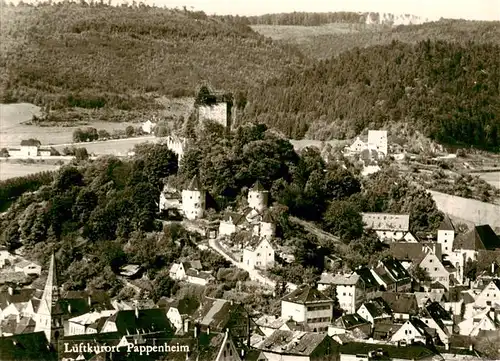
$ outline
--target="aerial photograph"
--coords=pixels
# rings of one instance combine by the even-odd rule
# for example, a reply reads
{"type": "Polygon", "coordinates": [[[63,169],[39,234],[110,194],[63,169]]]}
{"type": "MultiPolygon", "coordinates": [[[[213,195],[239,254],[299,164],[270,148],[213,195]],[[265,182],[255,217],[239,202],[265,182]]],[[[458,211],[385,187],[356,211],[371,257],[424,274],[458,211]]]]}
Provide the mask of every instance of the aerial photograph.
{"type": "Polygon", "coordinates": [[[0,361],[500,361],[500,0],[0,0],[0,361]]]}

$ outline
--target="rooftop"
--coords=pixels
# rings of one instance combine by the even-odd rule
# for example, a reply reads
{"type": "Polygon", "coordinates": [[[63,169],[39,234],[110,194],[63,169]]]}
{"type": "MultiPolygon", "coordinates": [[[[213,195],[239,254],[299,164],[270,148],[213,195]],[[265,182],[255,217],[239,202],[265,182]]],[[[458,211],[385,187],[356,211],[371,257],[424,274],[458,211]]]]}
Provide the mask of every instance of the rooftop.
{"type": "Polygon", "coordinates": [[[425,359],[434,355],[435,355],[435,352],[421,344],[415,344],[404,347],[382,344],[372,344],[357,342],[351,342],[340,346],[340,354],[359,355],[367,355],[370,351],[381,352],[390,359],[417,360],[425,359]]]}
{"type": "Polygon", "coordinates": [[[488,225],[475,226],[475,227],[467,233],[457,236],[454,242],[453,247],[454,250],[462,249],[465,250],[473,250],[477,251],[482,250],[496,250],[500,249],[500,237],[496,235],[492,228],[488,225]]]}
{"type": "Polygon", "coordinates": [[[363,221],[367,227],[375,230],[400,231],[405,231],[405,232],[409,230],[409,215],[403,215],[383,213],[362,213],[363,221]]]}
{"type": "Polygon", "coordinates": [[[29,139],[25,140],[22,140],[20,145],[23,146],[37,146],[37,147],[41,146],[41,142],[39,140],[33,139],[29,139]]]}
{"type": "Polygon", "coordinates": [[[395,313],[410,314],[418,312],[418,305],[416,296],[412,293],[383,292],[379,295],[388,305],[392,310],[395,313]]]}
{"type": "Polygon", "coordinates": [[[369,322],[359,315],[359,314],[356,313],[352,314],[347,314],[336,319],[333,324],[336,327],[342,328],[348,330],[369,323],[369,322]]]}
{"type": "Polygon", "coordinates": [[[334,275],[327,273],[323,273],[319,282],[320,283],[324,284],[337,285],[355,285],[359,282],[360,276],[353,272],[352,273],[346,274],[338,274],[334,275]]]}
{"type": "Polygon", "coordinates": [[[326,296],[315,288],[309,285],[300,285],[297,289],[285,296],[282,300],[288,302],[302,304],[322,302],[332,302],[332,299],[326,296]]]}
{"type": "Polygon", "coordinates": [[[330,337],[325,334],[314,333],[299,331],[287,331],[277,330],[256,347],[265,352],[289,355],[304,356],[310,356],[326,339],[333,344],[337,344],[330,337]]]}
{"type": "Polygon", "coordinates": [[[254,192],[265,192],[266,190],[258,180],[254,183],[254,184],[250,190],[254,192]]]}

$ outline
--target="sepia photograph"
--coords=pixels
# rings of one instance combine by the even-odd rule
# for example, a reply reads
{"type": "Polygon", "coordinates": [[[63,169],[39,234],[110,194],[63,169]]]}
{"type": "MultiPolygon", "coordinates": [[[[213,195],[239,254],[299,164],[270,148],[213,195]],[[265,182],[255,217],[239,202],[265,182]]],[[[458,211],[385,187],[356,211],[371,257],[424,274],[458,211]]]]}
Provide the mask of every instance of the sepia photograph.
{"type": "Polygon", "coordinates": [[[0,361],[500,361],[500,0],[0,0],[0,361]]]}

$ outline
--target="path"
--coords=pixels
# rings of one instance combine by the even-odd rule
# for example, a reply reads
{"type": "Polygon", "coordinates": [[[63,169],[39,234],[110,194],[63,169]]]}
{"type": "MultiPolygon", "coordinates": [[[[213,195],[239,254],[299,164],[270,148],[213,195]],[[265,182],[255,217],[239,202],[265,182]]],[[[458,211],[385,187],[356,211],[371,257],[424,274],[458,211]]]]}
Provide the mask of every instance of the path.
{"type": "Polygon", "coordinates": [[[307,232],[311,233],[320,239],[331,241],[337,245],[342,246],[343,244],[340,239],[340,238],[336,236],[321,229],[312,223],[303,220],[292,216],[289,216],[290,220],[295,223],[301,225],[307,232]]]}

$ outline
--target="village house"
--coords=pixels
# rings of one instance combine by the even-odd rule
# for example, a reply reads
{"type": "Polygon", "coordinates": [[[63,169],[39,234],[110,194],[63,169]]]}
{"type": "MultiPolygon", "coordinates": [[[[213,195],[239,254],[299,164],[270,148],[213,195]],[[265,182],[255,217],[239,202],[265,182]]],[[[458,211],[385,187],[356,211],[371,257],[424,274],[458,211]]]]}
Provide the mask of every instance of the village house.
{"type": "Polygon", "coordinates": [[[466,336],[476,337],[483,331],[500,331],[500,309],[488,308],[464,320],[458,324],[459,334],[466,336]]]}
{"type": "Polygon", "coordinates": [[[384,300],[380,298],[376,298],[362,304],[357,311],[357,314],[369,322],[373,325],[377,323],[385,323],[392,319],[392,312],[390,308],[384,300]]]}
{"type": "Polygon", "coordinates": [[[263,211],[267,208],[268,202],[269,193],[262,185],[258,180],[251,189],[249,189],[247,198],[248,206],[253,209],[259,212],[263,211]]]}
{"type": "Polygon", "coordinates": [[[339,303],[340,308],[344,311],[351,314],[356,312],[357,307],[360,305],[364,298],[365,293],[364,290],[364,284],[361,278],[356,272],[352,272],[347,274],[342,274],[332,275],[328,273],[323,273],[319,282],[318,283],[318,290],[323,291],[331,287],[335,288],[335,293],[339,303]]]}
{"type": "Polygon", "coordinates": [[[338,350],[339,345],[332,338],[325,334],[297,331],[284,331],[278,330],[260,342],[253,345],[253,347],[261,351],[257,360],[295,360],[293,361],[337,360],[338,350]]]}
{"type": "Polygon", "coordinates": [[[193,220],[203,218],[204,213],[206,205],[206,192],[202,188],[199,181],[198,176],[195,175],[189,184],[186,188],[182,190],[182,209],[185,216],[188,220],[193,220]]]}
{"type": "Polygon", "coordinates": [[[192,262],[187,262],[173,263],[169,271],[170,278],[174,280],[185,281],[189,283],[201,285],[205,286],[209,283],[215,280],[211,272],[205,271],[202,270],[202,266],[200,261],[194,261],[192,262]]]}
{"type": "Polygon", "coordinates": [[[424,242],[413,243],[403,242],[396,242],[389,244],[389,251],[391,256],[402,264],[405,269],[409,270],[419,265],[426,256],[426,255],[430,253],[434,253],[441,260],[441,245],[435,242],[424,241],[424,242]]]}
{"type": "Polygon", "coordinates": [[[395,292],[407,292],[411,291],[412,285],[412,280],[411,276],[408,272],[398,260],[389,258],[379,261],[379,263],[376,268],[371,270],[374,277],[377,281],[386,291],[395,292]]]}
{"type": "Polygon", "coordinates": [[[275,236],[276,232],[276,225],[274,220],[269,210],[263,212],[264,213],[259,223],[257,223],[253,229],[253,235],[258,237],[271,239],[275,236]]]}
{"type": "Polygon", "coordinates": [[[391,341],[394,342],[404,341],[408,344],[416,343],[417,342],[426,345],[432,345],[437,340],[437,336],[436,331],[430,328],[423,322],[416,317],[412,317],[412,318],[406,321],[394,334],[391,338],[391,341]]]}
{"type": "Polygon", "coordinates": [[[420,311],[419,317],[426,325],[428,327],[436,330],[438,338],[443,344],[447,344],[450,336],[453,332],[454,321],[450,313],[443,308],[443,306],[436,302],[427,303],[420,311]]]}
{"type": "Polygon", "coordinates": [[[32,158],[36,157],[45,156],[51,156],[51,150],[47,148],[42,148],[40,140],[32,139],[22,140],[20,144],[20,148],[12,148],[8,149],[9,156],[14,157],[32,158]]]}
{"type": "Polygon", "coordinates": [[[380,298],[384,300],[391,310],[392,316],[395,321],[408,320],[413,316],[418,314],[419,307],[418,306],[417,299],[413,293],[382,292],[379,295],[380,298]]]}
{"type": "Polygon", "coordinates": [[[166,182],[160,195],[159,204],[159,210],[160,212],[172,210],[178,211],[182,211],[181,193],[177,189],[173,187],[167,182],[166,182]]]}
{"type": "Polygon", "coordinates": [[[483,307],[487,308],[494,307],[500,307],[500,279],[492,279],[490,283],[482,290],[475,300],[475,305],[479,307],[483,307]]]}
{"type": "Polygon", "coordinates": [[[440,356],[435,353],[432,349],[420,344],[407,345],[402,342],[397,345],[392,345],[376,343],[349,342],[340,346],[340,361],[369,361],[376,360],[399,361],[436,361],[441,360],[440,356]]]}
{"type": "Polygon", "coordinates": [[[176,334],[185,334],[186,322],[189,326],[189,320],[194,314],[197,310],[200,304],[196,298],[190,297],[186,297],[180,300],[165,300],[161,299],[157,304],[160,308],[166,310],[167,317],[176,330],[176,334]]]}
{"type": "Polygon", "coordinates": [[[284,318],[272,315],[263,315],[256,320],[255,319],[255,323],[262,333],[267,337],[273,333],[278,330],[291,331],[287,324],[289,320],[284,318]]]}
{"type": "Polygon", "coordinates": [[[333,300],[326,296],[321,292],[309,285],[303,285],[281,299],[281,317],[287,319],[292,319],[297,322],[305,323],[311,330],[319,332],[327,331],[328,327],[332,320],[333,314],[333,300]]]}
{"type": "Polygon", "coordinates": [[[30,276],[40,276],[41,272],[41,266],[33,262],[26,260],[21,260],[17,262],[15,262],[13,267],[15,272],[23,272],[25,275],[30,276]]]}
{"type": "Polygon", "coordinates": [[[443,255],[447,255],[452,252],[454,239],[455,239],[455,228],[451,220],[446,213],[445,216],[438,229],[437,241],[441,246],[442,251],[443,255]]]}
{"type": "Polygon", "coordinates": [[[449,263],[444,261],[442,262],[438,256],[432,252],[429,252],[420,263],[419,267],[425,270],[429,277],[431,282],[437,282],[444,286],[444,290],[448,290],[452,287],[460,283],[458,280],[458,270],[449,263]]]}
{"type": "Polygon", "coordinates": [[[461,234],[456,237],[453,243],[453,255],[450,255],[450,261],[459,263],[461,259],[464,260],[464,264],[467,260],[476,260],[479,251],[496,251],[500,250],[500,238],[489,225],[479,225],[481,226],[476,226],[465,234],[461,234]]]}
{"type": "Polygon", "coordinates": [[[368,338],[371,334],[372,324],[368,321],[356,313],[350,313],[342,316],[336,319],[332,324],[328,326],[328,335],[332,336],[349,333],[353,334],[359,338],[368,338]],[[359,337],[364,335],[366,337],[359,337]]]}
{"type": "Polygon", "coordinates": [[[262,269],[273,268],[275,261],[275,251],[271,243],[268,238],[257,238],[254,242],[247,245],[243,248],[242,259],[243,264],[253,269],[256,268],[262,269]]]}
{"type": "Polygon", "coordinates": [[[374,293],[380,290],[381,285],[376,278],[375,278],[371,269],[367,267],[360,267],[355,270],[355,273],[359,276],[361,281],[363,285],[363,290],[365,294],[366,298],[371,298],[374,293]]]}
{"type": "Polygon", "coordinates": [[[230,236],[245,228],[247,225],[247,221],[245,215],[243,214],[227,211],[224,215],[221,221],[220,220],[219,228],[218,232],[219,236],[230,236]]]}
{"type": "Polygon", "coordinates": [[[147,134],[151,134],[156,126],[157,124],[152,122],[151,120],[148,120],[143,123],[142,122],[141,128],[143,132],[147,134]]]}
{"type": "Polygon", "coordinates": [[[115,313],[118,312],[115,310],[104,310],[100,311],[94,311],[75,317],[68,319],[68,332],[64,333],[68,336],[75,335],[92,334],[99,333],[102,329],[106,320],[115,313]]]}
{"type": "Polygon", "coordinates": [[[142,276],[143,270],[141,266],[136,264],[129,264],[122,266],[120,269],[120,275],[128,279],[133,280],[131,279],[136,279],[142,276]]]}
{"type": "Polygon", "coordinates": [[[394,334],[401,328],[402,324],[395,323],[392,321],[388,321],[384,322],[380,322],[375,324],[372,329],[372,336],[373,340],[389,342],[394,334]]]}
{"type": "Polygon", "coordinates": [[[388,242],[407,241],[414,242],[415,238],[409,232],[409,215],[400,215],[384,213],[362,213],[363,222],[367,229],[373,229],[381,241],[388,242]],[[408,241],[404,238],[408,238],[408,241]]]}
{"type": "Polygon", "coordinates": [[[388,155],[388,148],[387,131],[383,130],[369,130],[367,142],[365,142],[359,137],[349,146],[345,148],[344,152],[348,155],[352,155],[359,154],[364,150],[375,151],[382,158],[388,155]]]}

